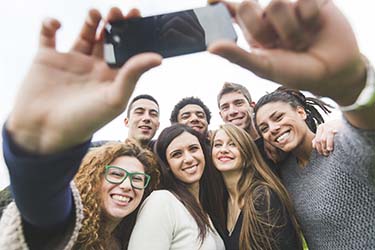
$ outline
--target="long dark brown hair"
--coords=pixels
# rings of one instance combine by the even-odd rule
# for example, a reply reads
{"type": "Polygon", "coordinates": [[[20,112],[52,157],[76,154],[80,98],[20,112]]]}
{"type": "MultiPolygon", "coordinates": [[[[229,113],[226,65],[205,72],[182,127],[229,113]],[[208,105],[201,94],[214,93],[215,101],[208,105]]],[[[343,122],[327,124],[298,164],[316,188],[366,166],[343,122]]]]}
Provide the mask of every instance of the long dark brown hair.
{"type": "MultiPolygon", "coordinates": [[[[237,189],[239,193],[238,201],[241,207],[243,215],[243,221],[241,229],[239,246],[241,250],[266,250],[277,249],[277,244],[275,244],[275,230],[286,225],[287,221],[290,220],[294,228],[295,237],[298,241],[299,249],[302,249],[302,244],[300,240],[301,235],[299,227],[292,204],[291,200],[285,188],[277,177],[264,161],[256,145],[250,135],[244,130],[232,124],[226,124],[220,126],[219,130],[223,130],[236,146],[240,153],[243,165],[241,176],[237,185],[237,189]],[[277,211],[271,207],[271,195],[275,195],[282,205],[281,211],[277,211]]],[[[216,135],[217,131],[213,135],[213,141],[216,135]]],[[[228,193],[224,194],[228,199],[228,193]]]]}
{"type": "Polygon", "coordinates": [[[222,190],[222,186],[219,181],[221,177],[219,172],[213,167],[210,151],[203,135],[189,127],[181,124],[175,124],[164,129],[159,136],[156,144],[155,153],[157,154],[159,161],[161,176],[161,180],[160,184],[161,188],[168,190],[174,194],[184,205],[197,223],[199,230],[199,237],[202,243],[209,228],[212,228],[210,224],[208,214],[210,215],[212,220],[224,221],[223,214],[223,209],[222,204],[216,197],[222,197],[222,190]],[[175,177],[169,169],[166,153],[167,148],[172,141],[173,140],[184,132],[191,134],[197,138],[203,151],[206,164],[201,178],[199,182],[199,197],[200,205],[196,200],[193,195],[188,189],[186,184],[175,177]]]}
{"type": "MultiPolygon", "coordinates": [[[[105,166],[109,164],[119,157],[124,156],[129,156],[137,158],[141,162],[145,169],[145,173],[149,174],[151,177],[150,183],[145,190],[142,201],[146,198],[157,185],[159,180],[159,172],[157,166],[157,162],[155,157],[151,151],[142,148],[134,141],[129,140],[124,143],[114,142],[116,143],[110,143],[90,151],[84,158],[82,162],[79,170],[74,179],[74,181],[79,191],[82,200],[84,217],[82,223],[82,227],[79,233],[77,242],[73,249],[108,249],[110,244],[111,237],[107,230],[107,220],[101,206],[102,202],[100,189],[104,178],[105,166]]],[[[131,231],[135,224],[135,220],[138,208],[123,219],[115,229],[113,236],[117,238],[121,245],[121,249],[127,249],[127,245],[129,240],[131,231]]]]}

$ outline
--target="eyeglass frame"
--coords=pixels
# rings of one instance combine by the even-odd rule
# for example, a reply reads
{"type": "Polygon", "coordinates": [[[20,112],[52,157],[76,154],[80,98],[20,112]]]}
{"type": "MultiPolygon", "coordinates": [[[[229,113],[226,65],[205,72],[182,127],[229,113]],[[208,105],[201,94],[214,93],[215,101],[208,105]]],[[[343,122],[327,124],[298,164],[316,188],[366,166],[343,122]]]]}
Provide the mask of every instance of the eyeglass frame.
{"type": "Polygon", "coordinates": [[[151,176],[145,173],[141,172],[129,172],[126,170],[120,167],[110,165],[106,165],[105,167],[105,171],[104,176],[106,181],[112,184],[122,184],[126,179],[129,176],[130,183],[132,187],[132,188],[140,190],[146,189],[151,179],[151,176]],[[114,168],[125,172],[126,174],[124,178],[119,182],[115,182],[111,181],[107,178],[108,172],[110,168],[114,168]],[[136,174],[140,174],[146,177],[145,182],[145,183],[143,188],[135,187],[133,184],[133,179],[132,179],[134,175],[138,175],[136,174]]]}

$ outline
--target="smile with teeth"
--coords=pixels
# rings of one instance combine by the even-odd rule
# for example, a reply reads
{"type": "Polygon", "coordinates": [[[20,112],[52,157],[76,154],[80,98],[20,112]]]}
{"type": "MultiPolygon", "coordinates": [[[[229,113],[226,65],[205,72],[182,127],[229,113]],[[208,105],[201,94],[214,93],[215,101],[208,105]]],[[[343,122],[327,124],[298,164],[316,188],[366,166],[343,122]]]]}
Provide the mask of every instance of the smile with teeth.
{"type": "Polygon", "coordinates": [[[132,199],[132,198],[116,194],[114,194],[113,196],[112,194],[112,199],[122,202],[124,202],[129,203],[132,199]]]}
{"type": "Polygon", "coordinates": [[[289,136],[290,132],[291,131],[288,131],[284,133],[277,137],[275,141],[280,142],[278,143],[285,141],[288,136],[289,136]]]}
{"type": "Polygon", "coordinates": [[[242,117],[238,117],[231,119],[230,122],[241,120],[244,118],[242,117]]]}
{"type": "Polygon", "coordinates": [[[194,165],[183,169],[182,170],[190,174],[195,173],[197,169],[197,165],[194,165]]]}

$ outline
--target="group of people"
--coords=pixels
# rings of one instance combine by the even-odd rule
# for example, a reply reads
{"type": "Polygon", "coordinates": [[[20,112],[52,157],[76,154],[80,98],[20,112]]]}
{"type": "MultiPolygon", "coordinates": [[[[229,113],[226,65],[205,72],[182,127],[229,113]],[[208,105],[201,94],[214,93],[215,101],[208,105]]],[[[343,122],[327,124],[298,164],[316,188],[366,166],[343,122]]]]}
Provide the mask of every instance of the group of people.
{"type": "MultiPolygon", "coordinates": [[[[0,249],[249,249],[302,249],[304,239],[310,249],[375,249],[375,89],[374,68],[360,52],[349,24],[332,1],[304,0],[293,2],[274,0],[264,9],[256,1],[245,1],[239,4],[225,3],[254,49],[249,52],[230,42],[223,41],[210,45],[209,50],[263,77],[285,85],[254,102],[245,86],[226,82],[218,95],[217,101],[223,123],[216,131],[208,131],[211,117],[210,109],[197,97],[186,97],[174,106],[170,118],[171,126],[163,129],[157,139],[153,138],[159,126],[159,104],[151,95],[139,95],[129,100],[139,77],[148,70],[159,65],[162,59],[158,54],[146,53],[134,56],[119,70],[110,69],[102,59],[103,37],[96,36],[101,16],[97,10],[91,10],[71,51],[62,54],[55,50],[55,34],[61,24],[50,18],[43,23],[40,38],[40,48],[19,92],[15,105],[2,129],[4,157],[9,170],[12,201],[5,209],[0,221],[0,249]],[[123,112],[128,109],[124,123],[128,128],[128,137],[122,142],[91,142],[92,134],[123,112]],[[316,95],[329,97],[336,101],[344,113],[338,132],[324,121],[319,109],[328,114],[330,107],[319,99],[305,96],[297,89],[310,91],[316,95]],[[322,131],[331,131],[327,134],[316,135],[322,131]]],[[[125,15],[116,7],[108,12],[107,21],[139,16],[137,9],[125,15]]]]}

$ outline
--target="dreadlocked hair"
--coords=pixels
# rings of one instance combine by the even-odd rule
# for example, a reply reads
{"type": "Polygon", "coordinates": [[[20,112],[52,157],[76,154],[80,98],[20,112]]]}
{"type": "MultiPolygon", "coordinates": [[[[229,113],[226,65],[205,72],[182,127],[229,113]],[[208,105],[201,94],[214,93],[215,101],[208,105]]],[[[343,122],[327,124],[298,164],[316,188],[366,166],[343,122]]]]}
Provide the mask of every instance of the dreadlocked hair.
{"type": "Polygon", "coordinates": [[[292,107],[297,108],[298,106],[303,107],[305,111],[307,116],[305,121],[310,130],[315,133],[317,129],[317,125],[324,123],[324,119],[315,106],[319,107],[325,114],[331,113],[331,110],[329,109],[334,107],[317,98],[313,97],[306,97],[303,93],[298,90],[294,89],[289,89],[285,87],[281,86],[274,91],[261,97],[254,108],[254,117],[256,117],[256,114],[260,107],[268,103],[281,101],[282,102],[289,103],[292,107]]]}
{"type": "Polygon", "coordinates": [[[135,218],[137,209],[123,219],[112,234],[108,232],[107,227],[105,212],[102,208],[102,200],[100,190],[103,182],[105,170],[105,166],[110,164],[117,158],[123,156],[128,156],[137,158],[143,165],[146,173],[150,175],[151,179],[149,184],[145,190],[142,200],[145,199],[158,184],[159,176],[156,159],[151,151],[143,149],[134,141],[127,140],[125,143],[109,143],[92,150],[84,157],[79,170],[74,179],[74,181],[79,191],[83,206],[84,218],[82,222],[82,227],[79,233],[77,242],[73,249],[87,249],[104,250],[109,248],[111,237],[118,238],[121,245],[121,249],[126,249],[131,231],[135,223],[135,218]],[[126,222],[126,227],[123,226],[126,222]]]}

